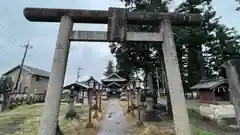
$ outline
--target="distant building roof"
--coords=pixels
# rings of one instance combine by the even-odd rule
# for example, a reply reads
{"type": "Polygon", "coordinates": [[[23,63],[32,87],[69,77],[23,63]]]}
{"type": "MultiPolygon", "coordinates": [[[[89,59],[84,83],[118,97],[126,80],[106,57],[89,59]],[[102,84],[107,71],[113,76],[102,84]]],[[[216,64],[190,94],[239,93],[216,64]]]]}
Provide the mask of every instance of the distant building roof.
{"type": "Polygon", "coordinates": [[[197,84],[190,88],[191,89],[211,89],[216,88],[216,87],[225,83],[227,83],[227,80],[223,78],[220,78],[216,79],[211,79],[199,81],[201,82],[197,84]]]}
{"type": "Polygon", "coordinates": [[[81,88],[88,89],[89,87],[89,86],[82,82],[74,82],[74,83],[64,86],[63,89],[67,89],[70,90],[72,86],[79,86],[80,88],[81,90],[81,88]]]}
{"type": "Polygon", "coordinates": [[[89,86],[82,82],[75,82],[75,84],[77,84],[85,88],[89,88],[89,86]]]}
{"type": "Polygon", "coordinates": [[[84,82],[82,83],[87,84],[88,84],[88,82],[92,80],[96,82],[94,83],[100,84],[102,84],[93,77],[91,75],[90,78],[84,82]]]}
{"type": "Polygon", "coordinates": [[[127,81],[127,80],[121,77],[115,73],[111,74],[108,78],[100,80],[103,82],[118,82],[127,81]]]}
{"type": "MultiPolygon", "coordinates": [[[[24,69],[31,73],[31,74],[38,75],[44,77],[50,77],[50,72],[40,69],[25,65],[24,64],[23,69],[24,69]]],[[[4,75],[6,75],[10,73],[19,68],[20,68],[20,65],[19,65],[15,67],[3,74],[4,75]]]]}

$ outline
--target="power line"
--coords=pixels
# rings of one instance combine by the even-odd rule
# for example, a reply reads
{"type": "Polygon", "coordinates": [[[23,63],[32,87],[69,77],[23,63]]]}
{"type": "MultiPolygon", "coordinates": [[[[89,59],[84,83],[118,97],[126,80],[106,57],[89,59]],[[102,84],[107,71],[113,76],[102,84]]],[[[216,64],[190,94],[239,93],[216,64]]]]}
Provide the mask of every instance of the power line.
{"type": "Polygon", "coordinates": [[[25,48],[24,54],[21,62],[20,69],[17,80],[14,90],[14,91],[17,90],[18,90],[20,78],[21,76],[23,67],[27,53],[28,49],[32,49],[33,47],[33,46],[29,44],[29,40],[28,43],[25,45],[21,45],[21,47],[25,48]]]}

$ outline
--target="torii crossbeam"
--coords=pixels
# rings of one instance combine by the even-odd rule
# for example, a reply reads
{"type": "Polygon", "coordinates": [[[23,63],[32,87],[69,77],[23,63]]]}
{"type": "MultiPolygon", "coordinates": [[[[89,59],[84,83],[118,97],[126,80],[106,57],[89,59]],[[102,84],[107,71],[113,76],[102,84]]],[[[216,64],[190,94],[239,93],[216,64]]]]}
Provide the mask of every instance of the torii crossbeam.
{"type": "Polygon", "coordinates": [[[112,42],[163,42],[162,46],[164,61],[166,68],[167,80],[170,93],[174,119],[175,131],[177,135],[191,135],[188,115],[184,96],[182,82],[176,53],[171,24],[179,26],[194,25],[200,25],[202,19],[200,15],[192,14],[167,13],[151,12],[128,11],[122,8],[109,8],[109,10],[90,10],[68,9],[59,9],[37,8],[24,8],[24,15],[29,21],[44,22],[60,22],[60,26],[55,50],[49,82],[40,127],[40,135],[55,135],[56,123],[57,122],[60,104],[60,99],[65,76],[66,68],[70,45],[70,41],[79,41],[112,42]],[[73,31],[73,23],[79,23],[108,24],[108,32],[98,31],[73,31]],[[127,32],[127,24],[136,25],[159,25],[159,32],[155,33],[137,32],[127,32]]]}

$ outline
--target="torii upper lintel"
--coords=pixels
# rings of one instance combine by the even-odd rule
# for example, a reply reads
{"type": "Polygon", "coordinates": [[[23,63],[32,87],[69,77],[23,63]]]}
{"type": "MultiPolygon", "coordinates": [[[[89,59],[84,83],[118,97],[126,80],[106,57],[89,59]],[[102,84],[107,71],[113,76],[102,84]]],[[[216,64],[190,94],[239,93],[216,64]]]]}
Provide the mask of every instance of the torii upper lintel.
{"type": "MultiPolygon", "coordinates": [[[[60,22],[62,16],[69,16],[75,24],[76,23],[87,23],[104,24],[108,24],[108,20],[111,13],[108,13],[112,10],[106,11],[108,10],[95,10],[73,9],[61,9],[39,8],[29,8],[29,7],[24,9],[24,16],[25,16],[27,20],[31,21],[40,22],[60,22]]],[[[147,12],[133,11],[129,12],[127,11],[126,13],[127,23],[135,25],[138,24],[148,25],[157,24],[163,20],[166,19],[170,20],[172,25],[181,26],[197,26],[201,23],[202,19],[201,15],[199,14],[186,14],[174,13],[152,12],[147,12]]],[[[117,9],[115,8],[108,8],[111,9],[117,9]]],[[[119,9],[125,9],[123,8],[116,8],[119,9]]]]}

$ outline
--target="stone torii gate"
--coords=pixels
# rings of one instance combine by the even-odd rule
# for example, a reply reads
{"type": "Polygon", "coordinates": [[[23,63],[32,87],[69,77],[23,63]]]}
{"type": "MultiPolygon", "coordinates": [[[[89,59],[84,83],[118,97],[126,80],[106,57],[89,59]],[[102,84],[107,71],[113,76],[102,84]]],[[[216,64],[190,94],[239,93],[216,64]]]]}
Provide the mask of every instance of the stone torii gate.
{"type": "Polygon", "coordinates": [[[129,12],[125,9],[121,8],[111,8],[107,11],[101,10],[89,10],[67,9],[30,8],[24,8],[24,14],[27,20],[38,22],[60,22],[60,26],[52,65],[51,73],[48,86],[48,89],[43,110],[40,127],[40,135],[55,135],[60,103],[60,99],[62,91],[62,87],[64,82],[66,68],[70,45],[70,41],[115,42],[159,42],[163,43],[162,47],[169,89],[171,97],[171,101],[173,112],[176,135],[191,135],[191,131],[189,121],[183,90],[182,81],[180,75],[180,73],[173,36],[171,24],[180,26],[193,25],[199,25],[202,19],[200,15],[190,14],[169,13],[149,12],[136,12],[138,11],[129,12]],[[85,23],[104,24],[108,24],[108,32],[98,31],[73,31],[73,23],[85,23]],[[148,25],[159,24],[159,33],[154,33],[150,32],[146,33],[142,32],[127,32],[127,24],[136,25],[148,25]]]}

